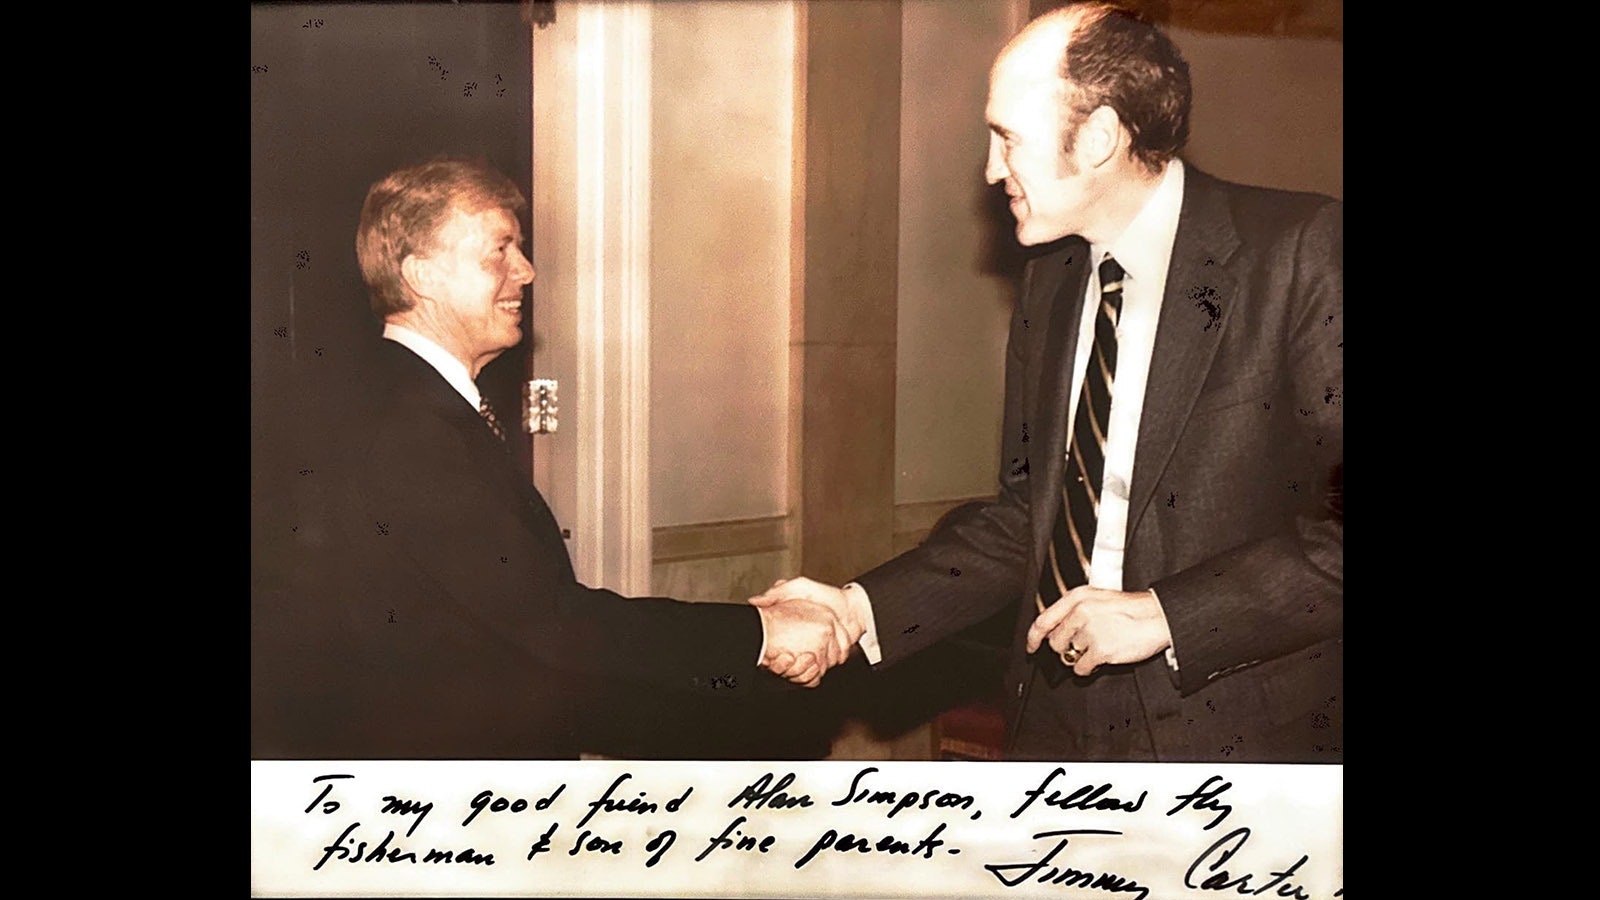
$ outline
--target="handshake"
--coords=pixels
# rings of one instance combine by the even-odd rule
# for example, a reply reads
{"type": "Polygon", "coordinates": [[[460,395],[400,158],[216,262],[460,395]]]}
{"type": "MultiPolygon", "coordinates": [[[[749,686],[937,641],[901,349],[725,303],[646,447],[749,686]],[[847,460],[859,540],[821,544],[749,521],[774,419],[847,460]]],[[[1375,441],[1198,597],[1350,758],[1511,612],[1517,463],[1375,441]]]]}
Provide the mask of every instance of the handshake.
{"type": "Polygon", "coordinates": [[[829,669],[844,662],[867,629],[870,612],[865,594],[857,588],[848,590],[801,578],[780,579],[765,593],[749,598],[748,603],[758,608],[766,645],[759,665],[792,682],[810,688],[818,686],[829,669]]]}

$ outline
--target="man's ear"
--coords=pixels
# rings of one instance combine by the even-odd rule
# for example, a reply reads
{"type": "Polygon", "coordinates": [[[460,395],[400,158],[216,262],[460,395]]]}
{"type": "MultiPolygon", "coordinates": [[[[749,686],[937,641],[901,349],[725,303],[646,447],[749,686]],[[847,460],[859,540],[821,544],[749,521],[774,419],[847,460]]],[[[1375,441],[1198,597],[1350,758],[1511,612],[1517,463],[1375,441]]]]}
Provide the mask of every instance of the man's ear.
{"type": "Polygon", "coordinates": [[[1080,127],[1075,148],[1079,154],[1079,164],[1088,167],[1098,167],[1110,160],[1123,148],[1125,130],[1118,115],[1111,107],[1103,105],[1094,110],[1084,121],[1080,127]]]}
{"type": "Polygon", "coordinates": [[[433,262],[427,258],[409,253],[401,262],[400,271],[402,282],[413,293],[420,296],[432,296],[431,290],[437,276],[433,262]]]}

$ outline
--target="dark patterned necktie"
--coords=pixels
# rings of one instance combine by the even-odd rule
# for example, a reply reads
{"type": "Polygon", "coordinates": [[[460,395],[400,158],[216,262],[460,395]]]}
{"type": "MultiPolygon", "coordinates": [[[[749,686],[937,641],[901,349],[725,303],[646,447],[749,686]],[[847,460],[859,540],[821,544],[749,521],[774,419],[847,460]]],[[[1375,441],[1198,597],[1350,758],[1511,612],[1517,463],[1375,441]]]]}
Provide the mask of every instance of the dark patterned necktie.
{"type": "Polygon", "coordinates": [[[1093,342],[1069,435],[1062,489],[1062,502],[1053,528],[1048,557],[1043,567],[1036,602],[1041,613],[1069,590],[1087,583],[1090,560],[1095,541],[1099,499],[1103,479],[1105,439],[1108,429],[1117,356],[1116,329],[1122,306],[1124,269],[1109,255],[1100,265],[1101,301],[1095,318],[1093,342]]]}
{"type": "Polygon", "coordinates": [[[481,395],[478,410],[480,415],[498,439],[505,442],[505,434],[496,417],[492,407],[486,395],[481,395]]]}

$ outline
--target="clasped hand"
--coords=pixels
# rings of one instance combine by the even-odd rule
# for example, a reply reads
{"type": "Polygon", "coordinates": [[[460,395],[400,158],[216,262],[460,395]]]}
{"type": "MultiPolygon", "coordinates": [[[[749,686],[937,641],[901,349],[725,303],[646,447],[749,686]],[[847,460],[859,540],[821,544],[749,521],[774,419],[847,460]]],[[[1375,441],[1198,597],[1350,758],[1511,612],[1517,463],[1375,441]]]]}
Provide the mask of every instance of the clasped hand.
{"type": "Polygon", "coordinates": [[[766,638],[766,648],[761,664],[778,676],[805,687],[816,687],[829,669],[845,661],[864,630],[851,610],[843,589],[803,578],[780,579],[765,593],[750,598],[748,602],[759,609],[766,638]]]}

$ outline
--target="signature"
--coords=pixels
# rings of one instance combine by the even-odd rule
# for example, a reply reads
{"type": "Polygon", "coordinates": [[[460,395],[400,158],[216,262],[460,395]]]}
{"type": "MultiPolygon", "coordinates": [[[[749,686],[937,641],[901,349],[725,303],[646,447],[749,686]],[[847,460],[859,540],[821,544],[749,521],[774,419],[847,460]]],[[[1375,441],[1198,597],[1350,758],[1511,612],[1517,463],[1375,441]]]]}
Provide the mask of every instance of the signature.
{"type": "Polygon", "coordinates": [[[1052,837],[1060,838],[1052,849],[1037,861],[1006,864],[987,864],[983,867],[989,871],[1006,887],[1015,887],[1038,874],[1037,883],[1067,886],[1077,888],[1090,888],[1113,892],[1125,892],[1136,893],[1139,900],[1143,900],[1149,895],[1149,889],[1126,877],[1110,872],[1096,873],[1069,867],[1061,868],[1051,864],[1069,845],[1068,835],[1121,835],[1120,831],[1097,829],[1068,829],[1040,832],[1033,835],[1034,840],[1052,837]],[[1040,874],[1046,868],[1048,872],[1040,874]]]}
{"type": "Polygon", "coordinates": [[[1245,845],[1251,833],[1248,827],[1240,827],[1221,838],[1205,850],[1191,865],[1185,873],[1184,882],[1186,887],[1220,891],[1234,889],[1240,894],[1259,895],[1273,888],[1278,888],[1273,896],[1293,898],[1293,900],[1310,900],[1309,896],[1297,885],[1287,880],[1310,858],[1303,854],[1291,865],[1279,871],[1269,873],[1271,879],[1256,887],[1252,880],[1260,876],[1250,873],[1241,874],[1236,877],[1228,870],[1222,867],[1245,845]],[[1202,867],[1213,873],[1198,884],[1194,880],[1202,867]]]}

